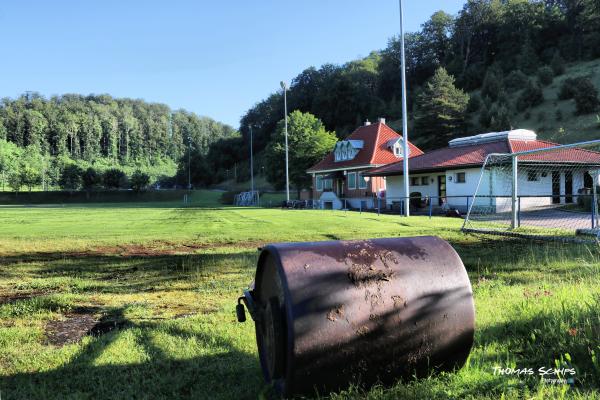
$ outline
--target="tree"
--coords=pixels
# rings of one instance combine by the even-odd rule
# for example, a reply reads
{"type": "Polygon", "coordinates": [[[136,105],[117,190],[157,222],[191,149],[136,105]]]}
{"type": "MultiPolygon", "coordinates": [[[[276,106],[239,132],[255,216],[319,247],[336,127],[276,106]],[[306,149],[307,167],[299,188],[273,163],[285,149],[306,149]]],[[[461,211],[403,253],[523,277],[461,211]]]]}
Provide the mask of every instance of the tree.
{"type": "Polygon", "coordinates": [[[76,164],[67,164],[63,169],[60,176],[59,182],[59,186],[64,190],[77,190],[81,187],[82,181],[82,176],[83,172],[80,167],[76,164]]]}
{"type": "Polygon", "coordinates": [[[599,107],[600,103],[598,96],[598,91],[591,80],[589,78],[585,78],[578,82],[577,89],[573,97],[575,102],[576,108],[576,114],[581,115],[588,114],[597,111],[599,107]]]}
{"type": "Polygon", "coordinates": [[[522,71],[518,70],[514,70],[509,74],[505,77],[504,84],[508,91],[516,91],[522,89],[526,85],[528,81],[528,77],[522,71]]]}
{"type": "Polygon", "coordinates": [[[516,106],[519,111],[523,111],[528,108],[536,106],[542,103],[544,99],[542,90],[539,84],[533,81],[534,80],[529,80],[525,88],[517,100],[516,106]]]}
{"type": "Polygon", "coordinates": [[[541,84],[545,86],[549,85],[553,82],[554,76],[554,72],[552,68],[548,66],[543,66],[538,69],[538,79],[541,84]]]}
{"type": "Polygon", "coordinates": [[[103,175],[103,183],[106,189],[113,189],[126,188],[128,184],[127,176],[123,171],[117,168],[110,168],[105,171],[103,175]]]}
{"type": "Polygon", "coordinates": [[[445,68],[439,68],[434,75],[426,84],[423,92],[419,95],[417,103],[417,112],[415,118],[415,132],[426,140],[427,147],[432,148],[438,147],[446,145],[449,140],[460,133],[464,133],[466,110],[469,100],[469,95],[454,86],[454,78],[446,72],[445,68]]]}
{"type": "Polygon", "coordinates": [[[88,167],[83,173],[81,177],[83,189],[88,190],[92,190],[97,188],[101,185],[102,181],[102,175],[97,172],[93,167],[88,167]]]}
{"type": "MultiPolygon", "coordinates": [[[[291,113],[288,118],[288,138],[290,183],[298,190],[310,187],[312,178],[305,171],[315,164],[331,151],[337,141],[336,135],[326,130],[322,122],[310,113],[303,113],[296,110],[291,113]]],[[[276,131],[266,150],[265,156],[268,167],[266,172],[268,180],[276,187],[280,189],[285,187],[285,142],[284,121],[278,123],[276,131]]]]}
{"type": "Polygon", "coordinates": [[[487,72],[484,79],[481,92],[482,96],[487,96],[493,100],[493,101],[497,100],[499,94],[503,89],[502,72],[496,68],[490,67],[487,72]]]}
{"type": "Polygon", "coordinates": [[[145,189],[148,185],[150,181],[150,176],[147,174],[139,170],[136,170],[132,175],[130,180],[131,186],[131,188],[135,191],[141,191],[145,189]]]}
{"type": "Polygon", "coordinates": [[[17,170],[15,170],[10,172],[8,176],[8,183],[10,188],[15,192],[19,192],[21,187],[23,186],[22,174],[17,170]]]}
{"type": "Polygon", "coordinates": [[[561,56],[559,51],[556,51],[554,54],[550,65],[553,71],[556,76],[562,75],[565,71],[565,62],[563,58],[561,56]]]}

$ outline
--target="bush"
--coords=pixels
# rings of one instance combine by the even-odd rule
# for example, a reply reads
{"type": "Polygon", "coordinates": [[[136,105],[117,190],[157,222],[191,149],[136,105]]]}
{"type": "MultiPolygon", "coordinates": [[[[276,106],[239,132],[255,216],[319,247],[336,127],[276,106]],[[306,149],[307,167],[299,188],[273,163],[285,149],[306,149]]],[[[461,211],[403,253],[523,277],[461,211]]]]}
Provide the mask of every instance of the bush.
{"type": "Polygon", "coordinates": [[[58,182],[60,187],[65,190],[76,190],[80,189],[82,182],[82,178],[83,172],[79,166],[75,164],[69,164],[64,167],[62,171],[58,182]]]}
{"type": "Polygon", "coordinates": [[[126,188],[128,185],[127,177],[125,173],[121,170],[116,168],[111,168],[104,172],[102,181],[106,189],[113,189],[126,188]]]}
{"type": "Polygon", "coordinates": [[[236,192],[228,191],[226,191],[222,193],[220,200],[221,204],[228,205],[233,205],[234,203],[236,192]]]}
{"type": "Polygon", "coordinates": [[[528,108],[536,106],[542,103],[544,99],[542,90],[539,84],[535,83],[531,80],[529,80],[525,88],[519,97],[517,101],[517,109],[522,112],[528,108]]]}
{"type": "Polygon", "coordinates": [[[528,83],[528,78],[522,71],[518,70],[514,70],[504,79],[504,84],[507,90],[514,91],[521,89],[528,83]]]}
{"type": "Polygon", "coordinates": [[[556,51],[551,61],[551,67],[556,77],[557,76],[564,74],[565,70],[565,60],[561,57],[560,52],[556,51]]]}
{"type": "Polygon", "coordinates": [[[562,121],[563,119],[563,115],[561,110],[559,109],[557,109],[555,113],[556,122],[557,121],[562,121]]]}
{"type": "Polygon", "coordinates": [[[587,114],[597,111],[600,104],[600,101],[598,97],[598,92],[591,79],[585,78],[578,83],[577,90],[575,93],[574,98],[576,106],[576,114],[580,115],[587,114]]]}
{"type": "Polygon", "coordinates": [[[551,67],[547,66],[544,66],[538,69],[538,79],[541,84],[545,86],[550,85],[553,81],[554,76],[554,72],[551,67]]]}
{"type": "Polygon", "coordinates": [[[101,186],[102,182],[102,176],[94,168],[90,167],[82,174],[82,185],[85,190],[90,190],[95,189],[101,186]]]}
{"type": "Polygon", "coordinates": [[[133,190],[137,191],[141,191],[147,188],[148,185],[150,181],[150,179],[149,175],[139,170],[137,170],[132,174],[131,179],[131,186],[133,190]]]}
{"type": "Polygon", "coordinates": [[[579,85],[588,78],[582,77],[576,77],[574,78],[569,78],[565,79],[561,85],[558,96],[558,100],[566,100],[574,98],[575,94],[579,90],[579,85]]]}

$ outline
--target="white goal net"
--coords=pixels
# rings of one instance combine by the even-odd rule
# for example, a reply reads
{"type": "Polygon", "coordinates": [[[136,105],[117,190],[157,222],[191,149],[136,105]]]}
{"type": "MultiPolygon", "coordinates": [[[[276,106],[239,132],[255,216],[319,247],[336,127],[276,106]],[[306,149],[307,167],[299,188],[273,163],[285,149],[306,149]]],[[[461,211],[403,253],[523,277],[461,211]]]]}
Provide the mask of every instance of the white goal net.
{"type": "Polygon", "coordinates": [[[247,192],[243,192],[235,195],[234,201],[234,205],[239,206],[259,206],[260,197],[258,191],[249,191],[247,192]]]}
{"type": "Polygon", "coordinates": [[[598,200],[600,196],[600,139],[576,144],[558,146],[548,143],[547,147],[507,154],[489,154],[482,166],[478,183],[463,225],[463,231],[470,232],[566,240],[596,240],[599,236],[598,200]]]}

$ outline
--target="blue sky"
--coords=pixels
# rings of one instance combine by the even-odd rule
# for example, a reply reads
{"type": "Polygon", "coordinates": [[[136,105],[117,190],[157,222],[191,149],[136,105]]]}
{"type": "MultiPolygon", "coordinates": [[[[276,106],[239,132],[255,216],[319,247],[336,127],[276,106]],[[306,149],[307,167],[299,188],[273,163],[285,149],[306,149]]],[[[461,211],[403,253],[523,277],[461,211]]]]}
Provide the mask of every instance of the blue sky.
{"type": "MultiPolygon", "coordinates": [[[[320,0],[188,1],[178,0],[148,1],[6,0],[0,3],[0,34],[2,38],[2,61],[0,65],[0,97],[15,97],[28,90],[37,91],[46,96],[67,93],[108,93],[117,97],[129,97],[164,103],[175,109],[182,108],[226,122],[237,128],[240,116],[254,104],[278,89],[280,80],[289,81],[305,68],[326,63],[343,63],[385,46],[389,38],[397,34],[399,27],[398,0],[320,0]]],[[[405,0],[405,21],[407,31],[414,31],[439,8],[453,14],[462,7],[464,0],[405,0]]]]}

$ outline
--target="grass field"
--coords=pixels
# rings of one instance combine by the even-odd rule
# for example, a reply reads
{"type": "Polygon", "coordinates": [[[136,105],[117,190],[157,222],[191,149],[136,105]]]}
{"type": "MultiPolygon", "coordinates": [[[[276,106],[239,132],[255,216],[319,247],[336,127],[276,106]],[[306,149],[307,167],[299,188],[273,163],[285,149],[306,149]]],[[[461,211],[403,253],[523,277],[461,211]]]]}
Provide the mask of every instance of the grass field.
{"type": "Polygon", "coordinates": [[[599,247],[530,243],[465,236],[458,232],[461,219],[385,216],[345,212],[220,208],[214,195],[185,208],[162,204],[0,208],[0,391],[2,399],[177,398],[238,399],[268,397],[269,389],[263,384],[256,352],[253,323],[237,324],[233,307],[241,290],[253,279],[258,247],[269,242],[428,235],[438,235],[453,243],[467,267],[474,290],[477,318],[475,345],[466,366],[458,372],[366,390],[355,387],[331,397],[338,399],[362,398],[383,399],[409,398],[432,399],[461,398],[600,398],[600,252],[599,247]],[[576,368],[575,386],[545,384],[539,376],[510,376],[494,374],[494,367],[532,368],[570,366],[576,368]]]}

